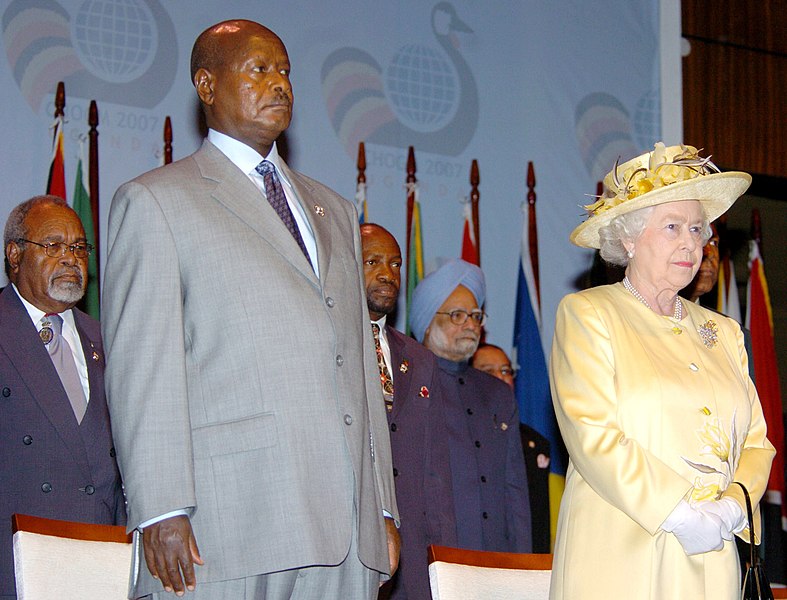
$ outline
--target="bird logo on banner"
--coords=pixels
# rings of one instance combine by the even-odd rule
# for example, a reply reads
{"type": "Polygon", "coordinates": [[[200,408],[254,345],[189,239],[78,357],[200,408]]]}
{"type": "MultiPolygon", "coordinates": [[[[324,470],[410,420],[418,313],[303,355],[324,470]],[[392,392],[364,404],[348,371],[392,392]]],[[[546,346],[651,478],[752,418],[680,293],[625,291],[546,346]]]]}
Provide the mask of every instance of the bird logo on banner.
{"type": "Polygon", "coordinates": [[[454,7],[447,2],[440,2],[431,9],[431,29],[440,48],[410,44],[399,49],[384,72],[376,60],[365,51],[350,47],[343,47],[333,52],[324,62],[321,76],[323,93],[334,130],[350,156],[354,157],[359,141],[404,148],[412,145],[422,151],[451,156],[459,155],[467,146],[475,134],[479,113],[478,93],[474,77],[467,63],[457,49],[459,45],[456,33],[472,33],[472,29],[460,19],[454,7]]]}

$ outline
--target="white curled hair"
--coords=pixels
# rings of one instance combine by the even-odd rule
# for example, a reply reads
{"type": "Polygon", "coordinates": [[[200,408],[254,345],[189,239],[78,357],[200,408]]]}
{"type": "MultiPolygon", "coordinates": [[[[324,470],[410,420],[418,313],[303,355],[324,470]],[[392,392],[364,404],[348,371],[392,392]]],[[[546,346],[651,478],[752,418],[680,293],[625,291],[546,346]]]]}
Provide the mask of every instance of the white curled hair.
{"type": "MultiPolygon", "coordinates": [[[[600,246],[600,255],[603,260],[610,264],[623,267],[627,266],[629,258],[623,241],[633,242],[642,234],[655,207],[645,207],[616,217],[607,225],[599,228],[600,246]]],[[[703,247],[713,234],[703,206],[703,222],[701,239],[703,247]]]]}

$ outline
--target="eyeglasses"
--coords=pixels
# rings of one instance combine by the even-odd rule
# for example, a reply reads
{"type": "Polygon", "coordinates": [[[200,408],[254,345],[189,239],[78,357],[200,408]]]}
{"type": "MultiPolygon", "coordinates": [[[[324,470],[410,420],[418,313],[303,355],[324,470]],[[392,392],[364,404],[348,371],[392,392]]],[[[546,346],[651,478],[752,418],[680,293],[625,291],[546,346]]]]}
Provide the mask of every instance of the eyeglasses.
{"type": "Polygon", "coordinates": [[[469,317],[478,325],[482,326],[486,323],[486,313],[478,309],[469,312],[461,309],[457,309],[449,312],[436,312],[436,314],[448,315],[452,324],[459,326],[465,324],[469,317]]]}
{"type": "Polygon", "coordinates": [[[92,245],[88,243],[83,243],[67,244],[60,242],[51,242],[44,244],[22,238],[18,238],[16,242],[30,243],[42,247],[46,255],[50,257],[57,258],[63,257],[69,249],[76,258],[84,259],[88,257],[94,249],[92,245]]]}

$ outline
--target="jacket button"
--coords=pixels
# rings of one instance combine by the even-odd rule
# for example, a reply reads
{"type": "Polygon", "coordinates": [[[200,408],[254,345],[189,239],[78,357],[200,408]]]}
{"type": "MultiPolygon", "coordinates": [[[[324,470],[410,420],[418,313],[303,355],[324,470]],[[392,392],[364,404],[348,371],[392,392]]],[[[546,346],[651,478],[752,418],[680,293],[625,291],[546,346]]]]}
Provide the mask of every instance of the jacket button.
{"type": "Polygon", "coordinates": [[[111,447],[109,453],[110,457],[114,458],[116,455],[116,451],[114,447],[111,447]]]}
{"type": "Polygon", "coordinates": [[[390,427],[390,429],[392,432],[396,432],[397,431],[397,427],[396,423],[392,423],[390,427]]]}
{"type": "Polygon", "coordinates": [[[22,440],[24,445],[31,445],[33,441],[33,438],[29,435],[25,435],[22,440]]]}
{"type": "Polygon", "coordinates": [[[485,476],[482,475],[480,478],[480,480],[482,483],[486,483],[487,480],[485,476]]]}
{"type": "Polygon", "coordinates": [[[349,426],[350,425],[353,423],[353,419],[350,414],[345,414],[344,416],[344,420],[345,424],[349,426]]]}
{"type": "Polygon", "coordinates": [[[464,385],[465,383],[465,382],[464,378],[460,377],[459,376],[458,381],[460,385],[464,385]]]}
{"type": "Polygon", "coordinates": [[[474,413],[473,409],[472,408],[468,408],[466,411],[468,415],[473,415],[474,413]]]}
{"type": "Polygon", "coordinates": [[[483,519],[488,519],[488,514],[485,510],[482,514],[483,519]]]}
{"type": "Polygon", "coordinates": [[[46,493],[50,493],[52,491],[52,487],[51,483],[47,482],[44,482],[41,486],[41,488],[42,492],[46,493]]]}
{"type": "Polygon", "coordinates": [[[482,447],[481,446],[481,442],[477,440],[475,442],[475,446],[478,448],[482,447]]]}
{"type": "Polygon", "coordinates": [[[2,396],[7,398],[8,397],[11,395],[11,391],[10,388],[6,387],[5,386],[2,390],[2,396]]]}
{"type": "Polygon", "coordinates": [[[340,367],[343,365],[344,361],[343,356],[341,355],[337,355],[336,358],[336,364],[340,367]]]}
{"type": "Polygon", "coordinates": [[[95,488],[92,484],[88,484],[84,489],[85,493],[88,495],[93,495],[95,492],[95,488]]]}
{"type": "Polygon", "coordinates": [[[393,473],[394,477],[398,477],[399,473],[397,468],[393,468],[393,473]]]}
{"type": "Polygon", "coordinates": [[[325,301],[326,305],[330,308],[334,307],[335,303],[334,299],[330,297],[326,297],[325,301]]]}

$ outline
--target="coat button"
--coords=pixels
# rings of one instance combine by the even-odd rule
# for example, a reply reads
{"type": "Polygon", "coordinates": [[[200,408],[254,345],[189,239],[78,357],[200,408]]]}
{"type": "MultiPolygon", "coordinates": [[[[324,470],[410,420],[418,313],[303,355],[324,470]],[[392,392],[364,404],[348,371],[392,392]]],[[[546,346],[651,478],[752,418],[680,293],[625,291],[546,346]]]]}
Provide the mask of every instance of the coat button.
{"type": "Polygon", "coordinates": [[[343,365],[344,361],[343,356],[341,355],[337,355],[336,358],[336,364],[340,367],[343,365]]]}
{"type": "Polygon", "coordinates": [[[11,395],[11,391],[10,388],[6,387],[5,386],[2,390],[2,393],[3,397],[8,397],[11,395]]]}
{"type": "Polygon", "coordinates": [[[395,432],[397,431],[397,427],[396,423],[392,423],[390,426],[390,430],[393,432],[395,432]]]}
{"type": "Polygon", "coordinates": [[[482,483],[486,483],[487,480],[485,476],[482,475],[480,478],[480,480],[482,483]]]}
{"type": "Polygon", "coordinates": [[[329,297],[326,297],[325,301],[326,305],[330,308],[332,308],[335,306],[335,302],[333,298],[329,297]]]}
{"type": "Polygon", "coordinates": [[[465,383],[465,382],[464,378],[460,377],[459,376],[458,381],[460,385],[464,385],[465,383]]]}
{"type": "Polygon", "coordinates": [[[29,435],[25,435],[22,440],[24,445],[31,445],[33,441],[33,438],[29,435]]]}
{"type": "Polygon", "coordinates": [[[344,416],[344,420],[345,424],[349,426],[350,425],[353,423],[353,419],[350,414],[345,414],[344,416]]]}
{"type": "Polygon", "coordinates": [[[95,492],[95,488],[93,485],[89,484],[84,488],[84,492],[88,495],[93,495],[95,492]]]}
{"type": "Polygon", "coordinates": [[[473,409],[472,408],[468,408],[466,411],[468,415],[473,415],[474,413],[473,409]]]}
{"type": "Polygon", "coordinates": [[[44,482],[41,486],[41,488],[42,492],[46,493],[50,493],[52,491],[52,487],[51,483],[47,482],[44,482]]]}
{"type": "Polygon", "coordinates": [[[478,440],[477,439],[474,443],[476,448],[480,448],[481,446],[481,442],[478,440]]]}
{"type": "Polygon", "coordinates": [[[109,453],[110,457],[114,458],[116,455],[116,451],[114,447],[111,447],[109,453]]]}
{"type": "Polygon", "coordinates": [[[393,468],[393,473],[394,477],[398,477],[399,473],[397,468],[393,468]]]}
{"type": "Polygon", "coordinates": [[[488,519],[488,514],[485,510],[482,514],[483,519],[488,519]]]}

